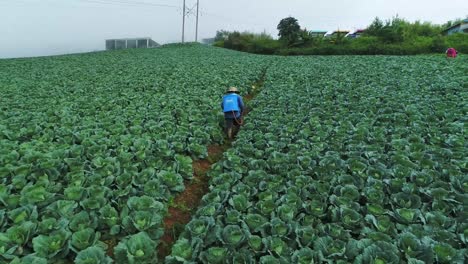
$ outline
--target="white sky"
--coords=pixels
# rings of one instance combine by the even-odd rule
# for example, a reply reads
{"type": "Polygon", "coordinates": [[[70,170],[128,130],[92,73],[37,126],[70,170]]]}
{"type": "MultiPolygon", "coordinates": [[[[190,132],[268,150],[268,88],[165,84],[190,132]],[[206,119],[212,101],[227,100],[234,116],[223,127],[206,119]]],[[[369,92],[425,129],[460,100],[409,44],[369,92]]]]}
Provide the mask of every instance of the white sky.
{"type": "MultiPolygon", "coordinates": [[[[181,37],[182,15],[181,9],[183,0],[0,0],[0,58],[50,55],[100,50],[104,49],[104,40],[109,38],[150,37],[160,43],[179,42],[181,37]],[[167,5],[175,7],[165,7],[156,5],[167,5]]],[[[397,14],[401,17],[411,21],[420,20],[441,24],[457,18],[465,18],[468,14],[468,0],[330,0],[325,1],[301,0],[199,0],[201,9],[199,39],[213,37],[219,29],[260,32],[265,31],[276,37],[277,33],[276,26],[281,19],[288,16],[296,17],[302,27],[311,30],[358,29],[369,25],[376,16],[387,20],[397,14]]],[[[186,40],[193,41],[195,32],[195,16],[193,15],[186,20],[186,40]]],[[[193,7],[197,0],[186,0],[188,7],[193,7]]]]}

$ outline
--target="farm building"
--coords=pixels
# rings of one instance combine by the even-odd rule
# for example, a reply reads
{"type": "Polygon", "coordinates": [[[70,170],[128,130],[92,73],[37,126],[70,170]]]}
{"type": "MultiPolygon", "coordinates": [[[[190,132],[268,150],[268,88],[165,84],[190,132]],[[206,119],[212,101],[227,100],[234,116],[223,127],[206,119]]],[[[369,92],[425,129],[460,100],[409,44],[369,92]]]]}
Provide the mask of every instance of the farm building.
{"type": "Polygon", "coordinates": [[[351,32],[346,35],[347,38],[358,38],[362,36],[365,32],[365,30],[361,29],[357,30],[353,31],[355,32],[351,32]]]}
{"type": "Polygon", "coordinates": [[[468,33],[468,18],[466,19],[465,19],[459,23],[448,28],[443,31],[443,33],[447,35],[451,35],[457,33],[468,33]]]}
{"type": "Polygon", "coordinates": [[[341,36],[339,35],[344,36],[351,32],[348,30],[336,30],[329,34],[327,34],[323,37],[329,37],[334,38],[339,36],[341,36]]]}
{"type": "Polygon", "coordinates": [[[130,48],[151,48],[161,46],[156,42],[154,41],[150,38],[130,38],[126,39],[110,39],[105,41],[106,49],[107,50],[127,49],[130,48]]]}
{"type": "Polygon", "coordinates": [[[313,37],[321,37],[326,36],[324,35],[328,32],[326,31],[314,30],[316,31],[310,31],[310,35],[313,37]]]}

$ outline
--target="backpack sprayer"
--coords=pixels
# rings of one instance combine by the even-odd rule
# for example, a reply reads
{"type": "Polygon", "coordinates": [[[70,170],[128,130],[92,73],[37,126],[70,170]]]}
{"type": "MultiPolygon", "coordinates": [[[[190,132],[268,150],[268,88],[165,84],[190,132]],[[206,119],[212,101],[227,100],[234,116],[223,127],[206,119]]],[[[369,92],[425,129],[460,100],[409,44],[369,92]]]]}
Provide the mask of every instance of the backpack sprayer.
{"type": "Polygon", "coordinates": [[[243,116],[243,112],[241,112],[241,115],[239,121],[237,118],[234,111],[232,111],[232,113],[234,117],[236,123],[240,126],[242,126],[244,123],[243,116]]]}
{"type": "MultiPolygon", "coordinates": [[[[241,111],[241,114],[240,119],[238,119],[235,112],[239,111],[240,110],[238,105],[234,102],[238,99],[234,95],[234,98],[230,98],[223,103],[225,103],[225,107],[227,111],[231,111],[235,121],[239,126],[243,125],[243,114],[241,111]]],[[[228,89],[228,93],[240,94],[237,88],[235,87],[231,87],[228,89]]]]}

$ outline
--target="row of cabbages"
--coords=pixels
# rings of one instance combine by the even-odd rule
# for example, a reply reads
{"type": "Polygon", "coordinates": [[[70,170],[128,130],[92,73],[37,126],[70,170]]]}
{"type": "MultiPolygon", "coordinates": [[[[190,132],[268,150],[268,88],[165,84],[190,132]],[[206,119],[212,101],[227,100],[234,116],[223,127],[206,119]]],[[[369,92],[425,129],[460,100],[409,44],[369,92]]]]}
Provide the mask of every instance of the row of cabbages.
{"type": "Polygon", "coordinates": [[[466,212],[468,179],[466,131],[468,90],[463,72],[467,70],[466,58],[452,63],[437,57],[302,57],[280,59],[268,69],[266,84],[262,92],[253,102],[254,109],[250,114],[234,145],[212,169],[210,193],[203,198],[203,203],[166,259],[166,263],[437,263],[466,263],[467,254],[468,216],[466,212]]]}
{"type": "Polygon", "coordinates": [[[168,202],[176,194],[184,190],[184,182],[192,179],[192,159],[207,157],[207,145],[224,142],[220,126],[219,100],[228,85],[235,84],[246,87],[259,76],[267,63],[267,58],[197,45],[180,47],[166,47],[159,49],[107,52],[77,55],[0,61],[0,158],[0,262],[32,263],[69,261],[74,259],[78,263],[105,263],[111,260],[105,255],[113,251],[117,262],[151,263],[156,261],[156,248],[163,231],[162,221],[167,212],[168,202]]]}

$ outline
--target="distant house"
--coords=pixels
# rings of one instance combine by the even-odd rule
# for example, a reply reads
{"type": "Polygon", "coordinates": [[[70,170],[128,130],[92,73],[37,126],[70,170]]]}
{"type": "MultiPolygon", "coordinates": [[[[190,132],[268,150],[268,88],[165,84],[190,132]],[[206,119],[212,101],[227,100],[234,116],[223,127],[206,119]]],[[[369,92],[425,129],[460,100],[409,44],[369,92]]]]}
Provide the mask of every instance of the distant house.
{"type": "Polygon", "coordinates": [[[110,39],[105,41],[106,49],[107,50],[129,49],[132,48],[149,48],[158,47],[161,45],[154,41],[150,38],[129,38],[127,39],[110,39]]]}
{"type": "Polygon", "coordinates": [[[325,37],[332,38],[338,37],[339,35],[344,36],[345,36],[351,31],[347,30],[336,30],[329,34],[326,34],[325,37]]]}
{"type": "Polygon", "coordinates": [[[447,35],[451,35],[457,33],[468,33],[468,19],[465,19],[459,23],[448,28],[443,31],[444,34],[447,35]]]}
{"type": "Polygon", "coordinates": [[[328,31],[323,31],[317,30],[315,31],[311,31],[309,32],[311,37],[324,37],[327,32],[328,31]]]}
{"type": "Polygon", "coordinates": [[[362,29],[358,29],[360,30],[357,30],[353,32],[348,33],[346,36],[348,38],[358,38],[362,36],[365,32],[366,31],[362,29]]]}

